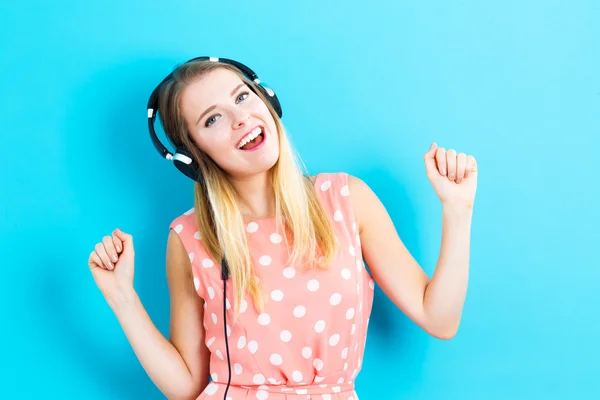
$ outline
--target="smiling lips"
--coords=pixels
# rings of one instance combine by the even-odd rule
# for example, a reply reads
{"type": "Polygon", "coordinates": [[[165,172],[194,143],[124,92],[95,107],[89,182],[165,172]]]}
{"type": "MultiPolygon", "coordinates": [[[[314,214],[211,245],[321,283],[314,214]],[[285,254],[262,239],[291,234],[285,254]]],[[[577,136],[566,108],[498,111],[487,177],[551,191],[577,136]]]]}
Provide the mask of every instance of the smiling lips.
{"type": "Polygon", "coordinates": [[[257,126],[245,135],[238,143],[236,147],[241,150],[249,150],[256,149],[260,144],[264,142],[264,130],[262,126],[257,126]]]}

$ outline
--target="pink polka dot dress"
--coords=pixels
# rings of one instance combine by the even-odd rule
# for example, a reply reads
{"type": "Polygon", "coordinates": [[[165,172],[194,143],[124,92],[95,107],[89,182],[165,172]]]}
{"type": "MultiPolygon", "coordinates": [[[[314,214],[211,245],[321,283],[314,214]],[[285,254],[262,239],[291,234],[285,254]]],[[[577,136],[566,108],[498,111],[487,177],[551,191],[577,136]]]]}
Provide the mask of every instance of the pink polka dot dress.
{"type": "MultiPolygon", "coordinates": [[[[315,270],[305,271],[285,264],[288,255],[274,219],[264,219],[249,222],[245,228],[256,271],[268,296],[264,312],[259,314],[252,305],[252,298],[247,295],[243,298],[238,321],[232,325],[233,310],[229,302],[234,296],[230,277],[227,283],[227,329],[232,375],[227,397],[231,400],[263,399],[276,400],[359,400],[354,388],[354,381],[360,371],[373,299],[374,283],[363,262],[358,232],[349,195],[348,175],[344,173],[323,173],[316,176],[315,185],[318,196],[333,224],[339,245],[337,253],[328,270],[315,270]]],[[[223,282],[221,278],[220,261],[210,259],[203,245],[192,209],[175,219],[170,226],[181,238],[190,256],[195,287],[198,294],[205,301],[204,310],[205,343],[210,352],[210,369],[212,380],[196,400],[222,399],[229,379],[223,324],[223,282]]]]}

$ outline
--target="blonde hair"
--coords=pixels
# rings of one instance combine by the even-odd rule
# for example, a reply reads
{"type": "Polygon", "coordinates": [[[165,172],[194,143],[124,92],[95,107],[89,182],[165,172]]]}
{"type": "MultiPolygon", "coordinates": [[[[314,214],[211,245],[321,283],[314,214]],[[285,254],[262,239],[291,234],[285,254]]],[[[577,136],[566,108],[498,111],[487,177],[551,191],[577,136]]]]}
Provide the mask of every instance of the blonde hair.
{"type": "Polygon", "coordinates": [[[164,82],[159,93],[159,107],[163,129],[173,145],[186,148],[197,163],[206,183],[206,194],[199,182],[195,182],[194,203],[198,226],[207,251],[212,259],[219,261],[224,257],[227,261],[234,288],[234,320],[237,319],[243,294],[247,293],[252,297],[256,310],[263,312],[265,299],[262,293],[261,284],[253,269],[247,240],[244,220],[239,207],[238,196],[227,175],[210,157],[200,150],[190,136],[180,108],[181,95],[186,86],[217,68],[225,68],[237,74],[266,104],[275,122],[278,132],[280,153],[277,161],[271,170],[271,182],[274,189],[277,228],[283,235],[285,245],[292,249],[288,262],[290,266],[304,264],[306,268],[327,268],[335,254],[336,242],[333,228],[318,198],[311,180],[303,171],[299,158],[293,149],[280,119],[268,100],[241,72],[227,64],[203,61],[195,61],[179,65],[173,73],[173,79],[164,82]]]}

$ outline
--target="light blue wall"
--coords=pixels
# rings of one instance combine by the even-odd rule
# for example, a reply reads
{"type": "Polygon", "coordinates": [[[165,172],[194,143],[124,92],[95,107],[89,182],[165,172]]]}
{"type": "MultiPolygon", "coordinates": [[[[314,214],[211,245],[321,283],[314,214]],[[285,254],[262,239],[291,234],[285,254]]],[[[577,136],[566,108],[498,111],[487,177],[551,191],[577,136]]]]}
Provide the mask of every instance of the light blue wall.
{"type": "Polygon", "coordinates": [[[198,55],[227,56],[245,62],[276,90],[284,106],[284,121],[310,172],[346,170],[368,182],[387,206],[406,245],[429,274],[433,271],[440,245],[440,206],[425,176],[422,157],[431,142],[476,155],[480,170],[473,229],[470,287],[459,334],[453,341],[437,341],[418,329],[377,290],[363,370],[356,381],[361,400],[398,399],[600,399],[598,376],[600,372],[600,259],[597,252],[600,239],[600,4],[596,1],[321,1],[284,2],[280,1],[39,1],[3,3],[0,7],[0,111],[3,151],[0,160],[0,219],[2,329],[2,399],[161,399],[141,368],[112,313],[91,278],[85,262],[95,242],[118,226],[134,235],[136,242],[136,286],[150,315],[164,334],[168,332],[168,300],[164,264],[168,222],[192,204],[191,184],[155,152],[147,134],[145,102],[154,85],[178,63],[198,55]]]}

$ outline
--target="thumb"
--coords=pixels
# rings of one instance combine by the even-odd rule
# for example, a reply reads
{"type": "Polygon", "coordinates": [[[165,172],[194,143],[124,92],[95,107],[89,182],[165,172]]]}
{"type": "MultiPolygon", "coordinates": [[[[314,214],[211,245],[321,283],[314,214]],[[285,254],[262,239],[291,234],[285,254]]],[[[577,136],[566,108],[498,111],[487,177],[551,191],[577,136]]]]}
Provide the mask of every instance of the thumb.
{"type": "Polygon", "coordinates": [[[435,156],[437,148],[437,143],[433,142],[428,150],[424,155],[424,158],[425,166],[428,172],[433,171],[437,169],[436,164],[435,156]]]}
{"type": "Polygon", "coordinates": [[[476,180],[478,170],[477,166],[477,162],[473,156],[469,155],[467,158],[466,167],[466,176],[469,177],[474,177],[476,180]]]}
{"type": "Polygon", "coordinates": [[[123,253],[133,253],[133,236],[124,232],[118,228],[116,228],[114,232],[117,237],[123,242],[123,253]]]}

